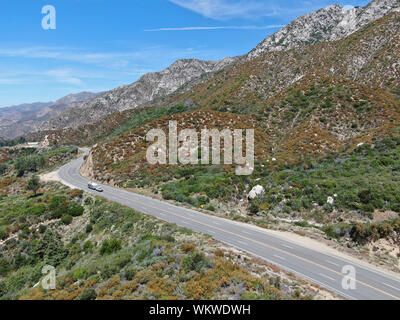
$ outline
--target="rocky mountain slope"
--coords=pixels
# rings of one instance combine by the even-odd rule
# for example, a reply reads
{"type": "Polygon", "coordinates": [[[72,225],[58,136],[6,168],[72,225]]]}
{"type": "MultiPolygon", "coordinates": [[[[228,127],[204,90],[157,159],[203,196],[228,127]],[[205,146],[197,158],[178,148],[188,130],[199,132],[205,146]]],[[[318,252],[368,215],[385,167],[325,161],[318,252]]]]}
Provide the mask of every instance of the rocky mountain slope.
{"type": "Polygon", "coordinates": [[[196,86],[192,90],[171,96],[155,108],[151,108],[147,111],[130,112],[116,113],[102,119],[90,126],[81,126],[74,130],[61,130],[44,133],[51,136],[51,140],[61,143],[79,142],[85,144],[91,144],[122,126],[119,133],[143,123],[142,119],[152,120],[168,114],[168,108],[177,105],[183,106],[181,112],[199,108],[212,109],[229,113],[239,113],[252,114],[261,120],[269,135],[277,137],[276,144],[287,145],[283,138],[302,121],[317,120],[317,125],[329,131],[329,135],[341,141],[357,136],[362,131],[367,132],[383,118],[387,122],[393,114],[393,121],[398,114],[395,110],[388,108],[386,113],[381,113],[371,118],[371,111],[375,113],[384,106],[396,106],[400,97],[400,63],[400,34],[399,13],[393,13],[370,24],[347,38],[338,41],[322,43],[281,52],[276,51],[267,53],[256,59],[231,66],[207,81],[196,86]],[[350,113],[345,113],[340,107],[349,108],[350,113]],[[167,108],[164,113],[157,111],[163,108],[167,108]],[[379,108],[373,110],[374,105],[379,108]]]}
{"type": "Polygon", "coordinates": [[[181,127],[194,126],[200,131],[204,126],[221,128],[237,123],[246,128],[256,128],[256,157],[260,163],[276,158],[275,166],[285,165],[307,158],[316,158],[361,143],[371,143],[375,138],[387,135],[400,123],[400,13],[393,13],[370,24],[345,39],[298,48],[283,52],[269,52],[258,58],[226,69],[213,78],[170,100],[166,104],[178,103],[202,110],[166,116],[138,126],[111,140],[100,143],[92,150],[94,167],[91,176],[99,180],[111,181],[120,185],[144,172],[152,180],[151,176],[157,172],[157,177],[166,176],[169,169],[160,167],[156,170],[147,164],[144,155],[149,144],[144,141],[145,134],[151,128],[166,128],[169,120],[176,120],[181,127]]]}
{"type": "Polygon", "coordinates": [[[268,37],[246,56],[247,59],[253,59],[261,55],[266,52],[288,50],[295,47],[308,45],[324,41],[333,41],[341,39],[353,33],[371,22],[384,16],[393,11],[400,10],[400,0],[374,0],[364,7],[357,7],[347,10],[339,5],[331,5],[325,8],[303,16],[294,21],[274,34],[268,37]]]}
{"type": "Polygon", "coordinates": [[[119,87],[103,94],[85,103],[69,109],[56,117],[47,121],[40,126],[40,130],[50,130],[68,128],[74,128],[84,124],[95,122],[112,113],[132,109],[149,102],[157,97],[166,96],[186,85],[185,90],[189,89],[192,85],[200,81],[208,74],[218,72],[236,60],[232,58],[227,58],[219,61],[203,61],[195,59],[187,59],[179,60],[163,71],[146,74],[133,84],[119,87]]]}
{"type": "Polygon", "coordinates": [[[97,94],[89,92],[82,92],[77,94],[71,94],[60,99],[54,102],[25,104],[10,107],[0,108],[0,137],[7,139],[12,139],[30,132],[36,131],[42,122],[47,120],[55,116],[70,107],[94,98],[97,94]]]}
{"type": "Polygon", "coordinates": [[[298,231],[297,227],[321,236],[338,239],[343,246],[366,252],[393,266],[398,266],[399,195],[400,95],[400,13],[394,12],[367,25],[345,39],[294,48],[290,50],[268,52],[255,59],[230,66],[211,79],[165,101],[164,109],[176,104],[184,107],[182,112],[138,123],[119,135],[102,139],[93,147],[82,168],[82,173],[92,179],[175,202],[236,220],[298,231]],[[145,139],[146,133],[152,128],[161,128],[166,134],[169,120],[177,121],[179,129],[194,128],[198,132],[202,129],[255,128],[255,170],[251,176],[236,176],[232,165],[152,165],[144,158],[151,143],[145,139]],[[249,199],[249,193],[257,186],[262,187],[263,193],[254,199],[249,199]]]}
{"type": "MultiPolygon", "coordinates": [[[[74,128],[89,123],[93,123],[112,113],[135,108],[149,103],[155,100],[159,103],[167,99],[168,95],[188,90],[196,84],[204,80],[206,76],[222,70],[227,66],[240,59],[227,58],[220,61],[179,60],[163,71],[147,74],[131,85],[119,87],[83,104],[67,110],[58,116],[46,121],[40,126],[40,130],[57,130],[67,128],[74,128]]],[[[338,5],[333,5],[301,17],[271,36],[267,38],[246,56],[242,57],[246,60],[252,60],[267,52],[288,50],[292,48],[324,41],[332,41],[344,38],[371,22],[387,14],[400,8],[399,0],[375,0],[366,6],[347,10],[338,5]]]]}

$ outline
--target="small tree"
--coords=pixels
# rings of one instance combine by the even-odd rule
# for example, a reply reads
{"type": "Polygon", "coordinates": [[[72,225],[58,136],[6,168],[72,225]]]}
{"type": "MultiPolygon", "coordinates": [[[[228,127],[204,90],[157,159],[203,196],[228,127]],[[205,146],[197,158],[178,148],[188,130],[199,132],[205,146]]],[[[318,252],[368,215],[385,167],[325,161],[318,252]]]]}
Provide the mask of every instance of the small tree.
{"type": "Polygon", "coordinates": [[[29,191],[33,191],[35,196],[36,196],[38,189],[39,191],[40,186],[40,182],[38,177],[36,176],[38,175],[33,175],[29,180],[26,186],[26,189],[29,191]]]}

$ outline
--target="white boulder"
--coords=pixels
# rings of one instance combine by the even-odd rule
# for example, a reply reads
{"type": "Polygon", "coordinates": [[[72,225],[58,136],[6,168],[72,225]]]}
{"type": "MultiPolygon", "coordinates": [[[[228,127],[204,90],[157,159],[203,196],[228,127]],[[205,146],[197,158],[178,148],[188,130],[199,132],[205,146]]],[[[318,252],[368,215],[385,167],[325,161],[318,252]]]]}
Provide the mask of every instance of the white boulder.
{"type": "Polygon", "coordinates": [[[249,199],[252,200],[261,195],[265,193],[265,188],[260,185],[256,185],[258,186],[253,187],[248,196],[249,199]]]}

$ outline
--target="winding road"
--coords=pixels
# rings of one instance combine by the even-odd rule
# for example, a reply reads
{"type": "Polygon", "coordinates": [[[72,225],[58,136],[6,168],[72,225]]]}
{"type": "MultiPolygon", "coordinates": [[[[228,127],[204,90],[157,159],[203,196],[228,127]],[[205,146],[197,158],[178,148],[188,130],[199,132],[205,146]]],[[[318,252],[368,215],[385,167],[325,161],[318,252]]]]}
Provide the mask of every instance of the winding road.
{"type": "Polygon", "coordinates": [[[325,253],[314,249],[308,248],[303,244],[296,243],[266,229],[213,216],[126,191],[108,186],[102,185],[104,192],[100,194],[87,188],[88,179],[80,175],[79,170],[83,162],[83,158],[79,158],[62,167],[58,172],[58,176],[65,185],[98,195],[159,219],[202,233],[207,234],[222,242],[263,259],[288,271],[292,272],[340,295],[345,298],[355,300],[400,300],[400,279],[376,269],[343,257],[325,253]],[[349,271],[355,270],[355,274],[345,273],[349,271]]]}

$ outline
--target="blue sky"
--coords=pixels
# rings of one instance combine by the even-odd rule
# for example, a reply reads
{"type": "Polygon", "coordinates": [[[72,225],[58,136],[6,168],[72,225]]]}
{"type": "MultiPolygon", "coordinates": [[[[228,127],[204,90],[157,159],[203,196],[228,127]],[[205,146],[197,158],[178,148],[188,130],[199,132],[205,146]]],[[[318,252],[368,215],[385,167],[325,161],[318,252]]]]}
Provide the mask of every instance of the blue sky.
{"type": "Polygon", "coordinates": [[[103,91],[134,82],[144,73],[161,70],[180,58],[216,59],[243,54],[249,51],[267,36],[301,15],[334,3],[345,5],[365,5],[369,0],[183,0],[1,0],[0,15],[0,107],[29,102],[54,100],[70,93],[85,91],[103,91]],[[56,7],[56,30],[46,30],[42,29],[42,8],[45,4],[56,7]]]}

